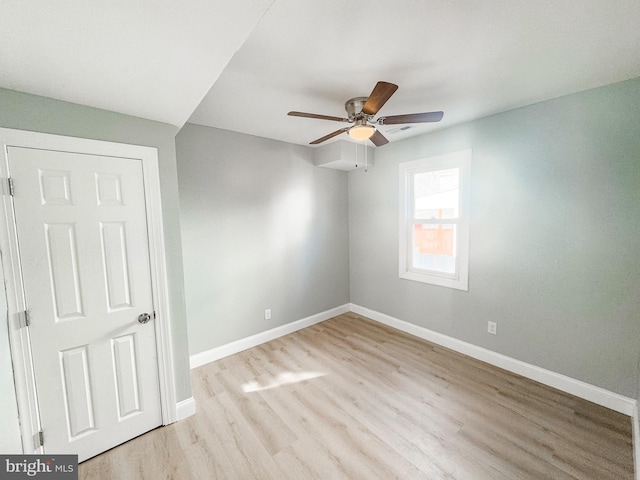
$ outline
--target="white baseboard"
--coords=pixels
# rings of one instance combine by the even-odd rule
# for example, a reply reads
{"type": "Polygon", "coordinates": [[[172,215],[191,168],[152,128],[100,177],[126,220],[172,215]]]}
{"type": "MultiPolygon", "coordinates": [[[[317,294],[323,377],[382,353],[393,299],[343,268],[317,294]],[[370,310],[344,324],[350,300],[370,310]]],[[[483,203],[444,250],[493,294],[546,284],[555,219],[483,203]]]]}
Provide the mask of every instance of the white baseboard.
{"type": "Polygon", "coordinates": [[[196,403],[194,398],[190,397],[177,403],[176,406],[176,414],[177,422],[184,419],[195,414],[196,412],[196,403]]]}
{"type": "Polygon", "coordinates": [[[199,353],[190,356],[190,366],[192,369],[248,349],[275,339],[321,322],[350,311],[350,304],[346,304],[275,328],[199,353]]]}
{"type": "Polygon", "coordinates": [[[627,415],[634,416],[637,424],[637,404],[636,400],[572,378],[492,351],[448,336],[352,303],[349,309],[353,312],[402,331],[498,367],[508,371],[536,381],[627,415]]]}
{"type": "Polygon", "coordinates": [[[636,403],[632,420],[633,424],[633,442],[634,460],[635,474],[636,480],[640,480],[640,426],[639,409],[639,405],[636,403]]]}

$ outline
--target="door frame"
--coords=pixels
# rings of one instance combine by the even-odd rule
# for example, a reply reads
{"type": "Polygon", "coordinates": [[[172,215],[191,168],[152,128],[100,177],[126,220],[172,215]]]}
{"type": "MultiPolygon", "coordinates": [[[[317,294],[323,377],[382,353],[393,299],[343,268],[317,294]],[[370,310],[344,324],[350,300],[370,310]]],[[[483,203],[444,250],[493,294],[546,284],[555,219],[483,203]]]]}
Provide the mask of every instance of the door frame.
{"type": "Polygon", "coordinates": [[[23,452],[27,454],[44,452],[38,441],[38,434],[41,430],[37,394],[30,347],[29,328],[21,327],[18,313],[26,310],[22,280],[22,276],[12,198],[9,194],[8,171],[8,147],[20,147],[141,160],[143,172],[144,194],[147,220],[152,287],[156,328],[156,343],[159,381],[159,391],[162,413],[162,424],[167,425],[177,420],[173,351],[162,212],[157,148],[11,129],[0,128],[0,146],[2,154],[0,161],[0,177],[2,200],[0,208],[0,249],[5,277],[7,300],[7,321],[8,326],[23,452]]]}

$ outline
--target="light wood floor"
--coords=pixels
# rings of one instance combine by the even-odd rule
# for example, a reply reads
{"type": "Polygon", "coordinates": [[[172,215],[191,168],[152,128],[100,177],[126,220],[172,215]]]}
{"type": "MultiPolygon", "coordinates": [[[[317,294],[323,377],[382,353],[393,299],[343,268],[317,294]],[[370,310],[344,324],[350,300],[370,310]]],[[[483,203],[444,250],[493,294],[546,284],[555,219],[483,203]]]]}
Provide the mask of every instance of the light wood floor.
{"type": "Polygon", "coordinates": [[[80,479],[316,479],[493,479],[633,479],[633,467],[630,418],[378,324],[354,314],[347,314],[193,370],[192,378],[198,413],[184,421],[152,431],[79,465],[80,479]]]}

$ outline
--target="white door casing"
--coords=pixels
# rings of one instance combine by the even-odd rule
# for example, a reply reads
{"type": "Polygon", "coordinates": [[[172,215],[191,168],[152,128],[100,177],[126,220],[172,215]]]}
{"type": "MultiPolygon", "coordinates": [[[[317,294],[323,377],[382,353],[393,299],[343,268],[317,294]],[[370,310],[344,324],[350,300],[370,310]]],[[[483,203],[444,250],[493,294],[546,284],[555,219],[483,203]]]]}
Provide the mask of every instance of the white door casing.
{"type": "Polygon", "coordinates": [[[53,453],[80,453],[80,459],[87,458],[158,425],[175,421],[175,398],[169,325],[156,151],[150,148],[0,129],[4,158],[2,176],[12,175],[15,188],[15,218],[9,195],[3,196],[6,227],[0,237],[9,293],[10,333],[25,453],[41,451],[31,440],[40,428],[44,429],[45,451],[53,453]],[[19,327],[17,313],[28,308],[32,323],[29,328],[19,327]],[[156,310],[156,319],[143,326],[137,322],[137,315],[156,310]],[[138,207],[131,209],[138,196],[138,207]]]}

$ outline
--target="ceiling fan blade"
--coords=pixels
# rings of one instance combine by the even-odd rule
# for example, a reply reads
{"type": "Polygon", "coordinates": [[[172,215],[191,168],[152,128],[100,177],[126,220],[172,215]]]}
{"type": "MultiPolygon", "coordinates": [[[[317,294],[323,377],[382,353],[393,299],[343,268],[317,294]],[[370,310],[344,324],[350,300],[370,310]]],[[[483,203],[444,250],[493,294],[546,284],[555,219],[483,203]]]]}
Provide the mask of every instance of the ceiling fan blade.
{"type": "Polygon", "coordinates": [[[387,82],[379,81],[374,88],[362,109],[362,112],[368,115],[375,115],[395,92],[398,88],[397,85],[387,82]]]}
{"type": "Polygon", "coordinates": [[[346,127],[341,129],[340,129],[329,134],[325,136],[311,142],[309,144],[313,145],[319,144],[327,140],[347,131],[352,127],[346,127]]]}
{"type": "Polygon", "coordinates": [[[388,139],[378,130],[376,128],[376,130],[370,139],[375,145],[379,147],[388,143],[389,143],[388,139]]]}
{"type": "Polygon", "coordinates": [[[336,117],[332,116],[322,115],[303,112],[291,111],[286,115],[292,116],[308,118],[327,120],[333,121],[346,122],[350,121],[346,118],[336,117]]]}
{"type": "Polygon", "coordinates": [[[441,111],[436,112],[419,113],[413,114],[397,115],[384,117],[380,117],[377,122],[382,125],[383,125],[414,123],[418,123],[439,122],[443,117],[444,113],[441,111]]]}

